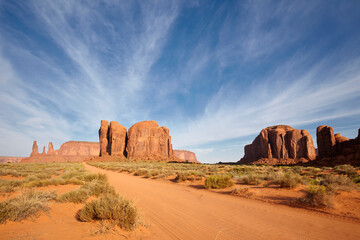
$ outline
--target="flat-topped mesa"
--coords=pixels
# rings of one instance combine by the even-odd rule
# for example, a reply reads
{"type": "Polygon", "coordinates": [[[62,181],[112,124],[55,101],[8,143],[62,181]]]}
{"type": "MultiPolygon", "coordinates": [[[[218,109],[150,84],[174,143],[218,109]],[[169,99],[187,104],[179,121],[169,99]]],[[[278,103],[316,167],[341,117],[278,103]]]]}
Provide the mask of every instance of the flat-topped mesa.
{"type": "Polygon", "coordinates": [[[196,156],[197,155],[193,152],[185,150],[174,150],[174,155],[179,159],[184,162],[195,163],[201,163],[197,160],[196,156]]]}
{"type": "Polygon", "coordinates": [[[89,156],[87,157],[94,156],[98,156],[99,154],[99,143],[97,142],[76,141],[75,141],[70,141],[63,143],[58,151],[59,152],[58,154],[62,156],[89,156]]]}
{"type": "Polygon", "coordinates": [[[311,135],[305,130],[299,130],[286,125],[278,125],[264,128],[251,144],[245,146],[245,156],[238,162],[242,164],[270,164],[274,165],[279,164],[295,164],[299,162],[304,162],[316,159],[316,154],[311,135]]]}
{"type": "Polygon", "coordinates": [[[31,156],[35,156],[39,155],[37,141],[33,141],[32,151],[30,155],[31,158],[31,156]]]}
{"type": "Polygon", "coordinates": [[[126,150],[128,158],[136,159],[149,160],[160,160],[171,159],[175,158],[174,153],[171,142],[171,137],[169,134],[169,129],[165,127],[160,127],[156,121],[144,121],[135,124],[129,129],[128,134],[128,138],[126,150]]]}
{"type": "Polygon", "coordinates": [[[73,141],[68,141],[61,145],[59,150],[53,150],[53,145],[50,141],[49,146],[48,153],[45,153],[45,146],[42,154],[32,154],[30,157],[21,159],[21,162],[29,163],[32,162],[79,162],[91,157],[99,156],[100,146],[98,142],[73,141]]]}

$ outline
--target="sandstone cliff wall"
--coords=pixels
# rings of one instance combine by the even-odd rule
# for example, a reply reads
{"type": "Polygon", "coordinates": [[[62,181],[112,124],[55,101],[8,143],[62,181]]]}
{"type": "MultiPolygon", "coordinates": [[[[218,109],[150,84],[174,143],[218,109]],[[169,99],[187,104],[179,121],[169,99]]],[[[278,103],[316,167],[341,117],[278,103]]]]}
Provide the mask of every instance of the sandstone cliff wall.
{"type": "Polygon", "coordinates": [[[270,164],[274,165],[279,164],[295,164],[299,162],[304,162],[313,160],[316,158],[316,154],[311,135],[305,130],[300,130],[284,125],[277,125],[279,126],[274,126],[263,129],[251,144],[245,146],[245,156],[238,162],[242,164],[270,164]]]}

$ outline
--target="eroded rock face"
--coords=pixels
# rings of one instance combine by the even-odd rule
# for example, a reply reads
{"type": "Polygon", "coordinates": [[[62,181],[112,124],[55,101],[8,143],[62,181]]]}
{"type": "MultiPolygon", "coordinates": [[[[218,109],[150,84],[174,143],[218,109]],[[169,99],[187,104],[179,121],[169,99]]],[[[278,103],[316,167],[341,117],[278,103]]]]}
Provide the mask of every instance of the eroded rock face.
{"type": "Polygon", "coordinates": [[[328,126],[318,126],[317,131],[318,155],[317,160],[314,164],[325,166],[333,166],[345,164],[351,164],[356,166],[360,165],[360,128],[358,131],[358,137],[354,139],[349,139],[345,137],[338,133],[334,135],[332,127],[328,126]]]}
{"type": "Polygon", "coordinates": [[[294,164],[298,162],[304,162],[316,159],[316,154],[311,135],[305,130],[300,130],[284,125],[274,126],[263,129],[253,142],[253,143],[245,146],[245,154],[239,163],[246,164],[250,163],[255,164],[294,164]]]}
{"type": "Polygon", "coordinates": [[[48,150],[47,155],[51,156],[56,155],[58,154],[58,150],[54,150],[53,143],[51,142],[49,142],[48,146],[48,150]]]}
{"type": "Polygon", "coordinates": [[[127,137],[127,128],[121,125],[117,122],[115,121],[111,121],[110,124],[108,139],[109,149],[109,154],[112,156],[120,156],[125,157],[126,153],[125,149],[127,137]]]}
{"type": "Polygon", "coordinates": [[[333,132],[333,128],[329,126],[326,126],[322,125],[317,128],[317,139],[318,151],[318,155],[322,157],[329,156],[333,155],[334,147],[336,143],[335,137],[333,132]]]}
{"type": "Polygon", "coordinates": [[[31,152],[30,156],[34,156],[39,155],[37,141],[34,141],[33,144],[32,148],[32,152],[31,152]]]}
{"type": "Polygon", "coordinates": [[[153,121],[144,121],[135,124],[129,129],[128,134],[128,138],[126,150],[128,158],[140,159],[149,160],[154,160],[169,159],[174,158],[174,152],[172,148],[171,140],[171,136],[169,134],[169,129],[165,127],[159,127],[157,122],[153,121]]]}
{"type": "Polygon", "coordinates": [[[95,142],[75,141],[69,141],[62,144],[59,150],[59,155],[66,156],[98,156],[99,154],[99,143],[95,142]]]}
{"type": "Polygon", "coordinates": [[[46,147],[44,145],[43,148],[42,155],[46,155],[46,147]]]}
{"type": "Polygon", "coordinates": [[[109,154],[109,143],[108,138],[109,122],[106,120],[101,120],[101,125],[99,131],[100,150],[100,156],[110,155],[109,154]]]}
{"type": "Polygon", "coordinates": [[[174,150],[174,155],[179,159],[184,162],[199,163],[201,163],[197,160],[196,156],[197,155],[193,152],[185,150],[174,150]]]}

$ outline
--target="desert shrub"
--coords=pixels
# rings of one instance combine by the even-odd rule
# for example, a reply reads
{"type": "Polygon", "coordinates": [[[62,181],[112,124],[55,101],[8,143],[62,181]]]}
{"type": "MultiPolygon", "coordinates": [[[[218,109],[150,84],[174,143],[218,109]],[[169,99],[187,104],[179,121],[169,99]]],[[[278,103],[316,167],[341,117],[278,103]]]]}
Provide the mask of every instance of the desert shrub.
{"type": "Polygon", "coordinates": [[[306,194],[304,197],[300,199],[303,204],[314,207],[328,207],[332,206],[332,200],[331,196],[332,195],[327,192],[325,187],[320,185],[310,185],[306,190],[306,194]]]}
{"type": "Polygon", "coordinates": [[[32,189],[22,192],[18,197],[6,201],[0,202],[0,223],[4,223],[8,220],[15,221],[20,221],[27,218],[31,216],[37,216],[38,213],[42,211],[47,211],[49,208],[48,201],[55,199],[57,195],[55,191],[49,192],[43,192],[35,191],[32,189]]]}
{"type": "Polygon", "coordinates": [[[88,191],[90,195],[96,196],[97,197],[101,195],[102,194],[107,194],[109,193],[114,194],[115,192],[114,188],[111,186],[106,182],[101,181],[97,180],[98,181],[94,180],[95,181],[88,182],[81,187],[81,189],[84,189],[88,191]]]}
{"type": "Polygon", "coordinates": [[[340,174],[344,174],[348,176],[350,178],[354,178],[358,176],[357,169],[350,165],[339,165],[334,168],[334,170],[340,174]]]}
{"type": "Polygon", "coordinates": [[[281,188],[294,188],[298,186],[298,185],[302,183],[302,179],[300,175],[299,174],[291,173],[286,173],[278,176],[280,177],[276,180],[278,184],[279,184],[281,188]]]}
{"type": "Polygon", "coordinates": [[[84,203],[82,202],[84,202],[89,198],[90,194],[88,190],[80,188],[80,189],[73,190],[69,192],[65,193],[58,197],[58,201],[63,202],[84,203]]]}
{"type": "Polygon", "coordinates": [[[176,183],[177,182],[180,182],[188,180],[188,179],[190,175],[188,172],[178,172],[175,178],[176,183]]]}
{"type": "Polygon", "coordinates": [[[146,176],[147,175],[149,171],[146,169],[139,169],[135,171],[134,175],[139,176],[146,176]]]}
{"type": "Polygon", "coordinates": [[[107,194],[84,205],[78,216],[81,221],[87,222],[95,220],[111,220],[115,222],[118,226],[126,230],[133,230],[137,225],[139,221],[139,214],[137,209],[133,202],[122,197],[116,194],[107,194]]]}
{"type": "Polygon", "coordinates": [[[96,180],[99,181],[107,181],[107,177],[106,174],[102,174],[98,173],[100,174],[85,174],[81,179],[87,182],[96,180]]]}
{"type": "Polygon", "coordinates": [[[234,183],[231,181],[231,177],[228,175],[211,175],[205,178],[205,188],[209,189],[214,188],[218,189],[233,186],[234,183]]]}
{"type": "Polygon", "coordinates": [[[236,187],[229,193],[233,195],[246,197],[248,198],[254,195],[254,192],[250,191],[251,190],[247,187],[245,187],[239,188],[241,187],[236,187]]]}
{"type": "Polygon", "coordinates": [[[253,185],[259,185],[262,179],[259,176],[255,174],[250,174],[242,176],[239,179],[240,182],[244,184],[253,185]]]}
{"type": "Polygon", "coordinates": [[[340,175],[328,174],[330,175],[325,175],[321,181],[320,180],[320,185],[323,185],[335,192],[338,190],[343,190],[348,191],[355,187],[355,185],[354,183],[348,176],[344,175],[340,175]]]}

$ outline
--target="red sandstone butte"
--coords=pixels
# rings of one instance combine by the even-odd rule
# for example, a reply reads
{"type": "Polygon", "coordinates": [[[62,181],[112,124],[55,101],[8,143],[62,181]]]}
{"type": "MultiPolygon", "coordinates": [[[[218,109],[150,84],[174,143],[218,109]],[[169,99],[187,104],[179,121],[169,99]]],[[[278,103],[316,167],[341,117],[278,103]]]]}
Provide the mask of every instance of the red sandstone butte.
{"type": "Polygon", "coordinates": [[[317,127],[317,131],[318,155],[317,160],[310,164],[316,165],[327,166],[333,166],[346,164],[350,164],[356,166],[360,165],[360,128],[358,131],[358,137],[354,139],[349,139],[342,136],[338,133],[334,135],[333,132],[333,128],[329,126],[322,126],[317,127]]]}
{"type": "Polygon", "coordinates": [[[251,144],[245,146],[245,156],[238,162],[241,164],[269,164],[273,165],[282,164],[295,164],[299,162],[307,162],[316,159],[316,154],[311,135],[305,130],[300,130],[284,125],[278,125],[263,129],[251,144]]]}
{"type": "Polygon", "coordinates": [[[174,153],[171,142],[171,137],[169,133],[169,129],[165,127],[160,127],[156,121],[144,121],[135,124],[129,129],[128,134],[128,138],[127,145],[126,149],[128,158],[136,159],[149,160],[158,160],[175,159],[174,153]]]}
{"type": "Polygon", "coordinates": [[[125,157],[126,155],[125,149],[126,145],[127,135],[127,128],[121,125],[117,122],[115,121],[111,121],[110,123],[109,134],[108,134],[109,154],[112,156],[116,156],[125,157]]]}
{"type": "Polygon", "coordinates": [[[318,155],[322,157],[326,156],[330,156],[333,154],[335,143],[336,145],[336,140],[333,132],[333,128],[329,126],[326,126],[322,125],[317,128],[317,134],[316,132],[317,137],[318,155]]]}
{"type": "Polygon", "coordinates": [[[108,146],[109,143],[108,138],[109,122],[106,120],[101,120],[101,125],[99,131],[100,150],[100,156],[102,156],[109,155],[109,151],[108,146]]]}
{"type": "Polygon", "coordinates": [[[174,150],[174,153],[177,158],[184,162],[196,163],[200,163],[197,159],[195,153],[190,151],[184,150],[174,150]]]}

